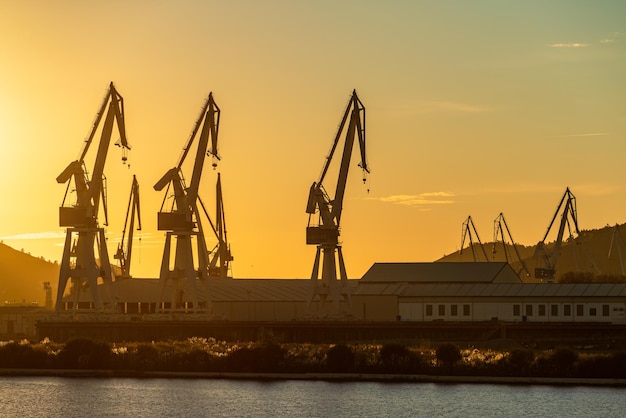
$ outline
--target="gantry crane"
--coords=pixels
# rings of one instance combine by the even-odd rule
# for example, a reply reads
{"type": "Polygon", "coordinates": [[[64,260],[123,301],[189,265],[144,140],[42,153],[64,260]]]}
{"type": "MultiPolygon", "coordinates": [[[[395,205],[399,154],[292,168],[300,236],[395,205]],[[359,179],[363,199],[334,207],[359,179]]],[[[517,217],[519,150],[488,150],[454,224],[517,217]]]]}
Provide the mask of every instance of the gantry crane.
{"type": "Polygon", "coordinates": [[[583,240],[578,227],[577,213],[575,197],[568,187],[566,190],[558,206],[543,238],[537,245],[535,251],[535,259],[536,263],[535,276],[545,282],[554,282],[556,273],[556,266],[562,245],[565,228],[567,226],[569,234],[569,240],[573,241],[575,237],[572,231],[572,224],[580,242],[585,250],[588,258],[592,266],[596,273],[601,273],[588,251],[583,240]],[[545,241],[562,207],[561,218],[557,238],[551,253],[548,253],[545,243],[545,241]]]}
{"type": "Polygon", "coordinates": [[[313,299],[319,296],[320,306],[320,311],[324,309],[324,303],[328,299],[332,302],[335,312],[339,311],[340,298],[351,307],[351,300],[347,285],[347,276],[341,246],[338,239],[340,234],[340,223],[347,178],[355,136],[359,142],[361,158],[359,165],[363,171],[363,180],[366,181],[366,175],[369,171],[366,159],[365,136],[365,107],[358,97],[356,91],[353,91],[350,101],[346,109],[330,151],[327,157],[319,180],[313,183],[310,188],[306,211],[310,215],[306,232],[306,244],[317,246],[316,254],[311,279],[314,285],[312,294],[308,303],[310,309],[313,299]],[[330,197],[324,188],[323,183],[346,123],[347,127],[343,152],[334,199],[330,197]],[[316,212],[319,216],[317,224],[311,225],[311,218],[316,212]],[[321,281],[318,280],[320,263],[320,254],[323,258],[322,265],[321,281]],[[337,283],[337,256],[341,283],[337,283]]]}
{"type": "Polygon", "coordinates": [[[201,177],[206,155],[212,155],[214,168],[219,158],[217,144],[219,130],[220,110],[210,93],[197,120],[177,165],[171,169],[155,184],[154,189],[161,192],[167,185],[167,191],[158,215],[158,230],[167,231],[160,273],[161,291],[161,310],[165,310],[164,291],[171,280],[174,288],[171,296],[170,309],[175,310],[187,309],[196,310],[200,309],[196,286],[196,279],[202,280],[205,285],[207,310],[210,303],[206,280],[209,276],[209,261],[206,243],[198,206],[199,199],[198,194],[201,177]],[[197,149],[190,184],[186,185],[182,170],[182,166],[202,124],[202,129],[199,136],[197,149]],[[171,210],[163,210],[169,194],[170,185],[173,191],[171,210]],[[177,241],[173,259],[174,265],[170,265],[172,242],[172,237],[177,241]],[[194,239],[196,241],[197,269],[194,265],[194,239]],[[188,304],[189,300],[193,304],[192,308],[188,304]]]}
{"type": "Polygon", "coordinates": [[[68,280],[72,282],[72,291],[74,298],[74,309],[78,309],[78,298],[80,289],[86,287],[90,289],[95,310],[99,311],[104,308],[115,309],[115,303],[112,284],[112,277],[104,230],[98,223],[98,215],[101,202],[105,218],[104,226],[108,224],[106,205],[106,191],[104,175],[104,169],[114,123],[116,122],[121,139],[114,145],[121,147],[123,164],[127,162],[127,152],[130,148],[126,136],[123,99],[111,82],[95,120],[89,136],[86,140],[79,159],[70,163],[67,168],[56,178],[58,183],[68,183],[59,214],[60,226],[67,227],[63,254],[60,271],[55,310],[60,311],[68,280]],[[90,179],[85,163],[86,156],[105,111],[106,115],[94,164],[90,179]],[[107,305],[104,305],[98,292],[98,278],[102,280],[109,293],[107,305]],[[70,186],[74,182],[75,202],[70,202],[70,186]]]}
{"type": "Polygon", "coordinates": [[[494,233],[492,253],[495,255],[497,251],[497,244],[500,238],[501,240],[504,254],[506,262],[510,264],[509,250],[507,247],[505,232],[507,234],[521,268],[517,271],[518,276],[522,270],[526,272],[526,276],[530,276],[530,273],[525,263],[521,257],[517,248],[515,241],[514,241],[507,223],[502,212],[494,221],[494,233]]]}
{"type": "Polygon", "coordinates": [[[462,227],[462,232],[461,243],[460,247],[459,254],[462,254],[465,241],[467,236],[469,239],[469,246],[472,252],[473,259],[474,263],[478,261],[475,250],[473,240],[472,229],[475,235],[486,262],[489,262],[489,259],[482,243],[479,237],[471,216],[467,216],[469,217],[463,222],[462,227]]]}
{"type": "Polygon", "coordinates": [[[141,231],[140,199],[139,201],[139,185],[135,175],[133,175],[133,181],[131,186],[131,190],[121,239],[114,257],[115,259],[119,260],[120,274],[119,278],[124,279],[131,278],[130,272],[131,260],[132,256],[133,238],[135,227],[135,217],[137,220],[137,230],[141,231]],[[128,225],[128,240],[125,246],[125,240],[128,225]]]}

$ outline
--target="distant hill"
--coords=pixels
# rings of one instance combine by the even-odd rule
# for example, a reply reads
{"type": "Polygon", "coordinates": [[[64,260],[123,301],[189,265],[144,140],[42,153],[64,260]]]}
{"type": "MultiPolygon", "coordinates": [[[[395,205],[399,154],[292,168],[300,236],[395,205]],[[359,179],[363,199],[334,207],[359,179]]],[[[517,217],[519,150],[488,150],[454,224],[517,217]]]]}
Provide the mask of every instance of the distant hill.
{"type": "Polygon", "coordinates": [[[0,242],[0,304],[8,303],[15,304],[30,304],[35,302],[40,306],[45,306],[45,296],[46,298],[43,282],[49,282],[52,287],[52,292],[53,300],[56,296],[56,290],[59,274],[59,265],[12,248],[0,242]]]}
{"type": "MultiPolygon", "coordinates": [[[[621,251],[624,266],[626,270],[626,248],[622,242],[616,239],[613,245],[610,259],[608,256],[615,227],[610,225],[600,229],[588,230],[582,230],[579,237],[570,240],[564,241],[560,250],[556,267],[557,282],[562,276],[572,272],[581,273],[588,272],[598,276],[594,264],[599,271],[601,276],[623,276],[622,268],[618,257],[621,251]]],[[[530,246],[516,245],[520,257],[530,273],[528,277],[523,269],[512,246],[508,243],[507,247],[508,261],[524,281],[536,281],[534,277],[534,271],[536,264],[534,256],[536,245],[530,246]]],[[[478,243],[474,243],[473,248],[467,247],[463,249],[461,254],[459,251],[447,255],[436,261],[454,262],[467,261],[486,261],[485,256],[478,243]]],[[[493,242],[483,243],[483,247],[489,261],[507,261],[502,243],[497,243],[495,254],[493,242]]],[[[545,244],[548,254],[554,249],[555,242],[545,244]]],[[[626,226],[620,224],[620,229],[626,238],[626,226]]]]}

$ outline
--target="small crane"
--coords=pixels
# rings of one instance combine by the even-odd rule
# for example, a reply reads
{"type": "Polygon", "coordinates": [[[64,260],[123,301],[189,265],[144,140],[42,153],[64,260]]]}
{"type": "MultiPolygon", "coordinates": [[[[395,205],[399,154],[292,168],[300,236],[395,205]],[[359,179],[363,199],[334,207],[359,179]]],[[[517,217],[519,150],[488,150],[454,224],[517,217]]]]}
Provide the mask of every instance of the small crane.
{"type": "Polygon", "coordinates": [[[196,122],[177,165],[171,169],[155,184],[154,189],[159,192],[168,186],[158,217],[158,230],[167,231],[160,273],[162,311],[166,310],[164,298],[166,286],[171,279],[174,285],[174,291],[171,296],[170,308],[174,310],[190,309],[187,298],[191,299],[193,310],[200,310],[196,289],[196,279],[202,280],[205,285],[207,306],[210,302],[206,280],[209,276],[209,261],[205,237],[198,208],[199,197],[198,193],[205,157],[210,154],[213,158],[213,167],[215,168],[219,159],[217,144],[219,130],[220,110],[210,93],[196,122]],[[202,124],[190,184],[186,185],[182,170],[182,166],[200,129],[202,124]],[[170,187],[174,190],[171,210],[164,210],[170,187]],[[176,240],[173,269],[170,265],[172,238],[176,240]],[[196,242],[197,270],[194,264],[194,240],[196,242]]]}
{"type": "Polygon", "coordinates": [[[461,243],[460,247],[459,254],[462,254],[465,241],[467,236],[469,239],[469,248],[471,249],[474,263],[478,261],[475,250],[474,245],[472,234],[472,229],[477,240],[486,262],[489,262],[489,259],[482,243],[479,237],[471,216],[467,216],[469,217],[463,222],[462,227],[462,232],[461,243]]]}
{"type": "Polygon", "coordinates": [[[611,258],[614,246],[615,245],[617,251],[620,269],[620,273],[622,276],[626,275],[623,262],[622,251],[626,246],[626,242],[620,229],[619,224],[616,224],[613,230],[613,234],[612,235],[608,254],[608,258],[611,258]]]}
{"type": "Polygon", "coordinates": [[[517,248],[515,241],[514,241],[507,223],[502,212],[494,221],[494,235],[492,253],[495,255],[497,251],[497,244],[500,237],[501,239],[506,262],[510,264],[510,258],[508,254],[505,232],[507,234],[521,267],[521,268],[517,273],[519,274],[522,270],[525,271],[527,276],[531,275],[525,263],[521,257],[517,248]]]}
{"type": "Polygon", "coordinates": [[[558,206],[543,238],[537,245],[535,251],[535,259],[536,263],[535,274],[535,278],[539,278],[543,282],[555,282],[556,266],[562,245],[565,228],[567,226],[569,234],[569,240],[574,240],[574,234],[572,231],[572,224],[577,235],[587,254],[589,260],[596,273],[601,273],[588,251],[582,238],[578,225],[576,203],[576,199],[571,190],[567,188],[558,206]],[[548,253],[545,242],[561,208],[563,208],[557,237],[552,253],[548,253]]]}
{"type": "Polygon", "coordinates": [[[130,148],[126,135],[123,99],[111,82],[95,119],[89,136],[86,140],[79,159],[70,163],[67,168],[56,178],[58,183],[68,183],[59,214],[60,226],[67,227],[63,256],[61,262],[56,302],[56,312],[61,310],[63,296],[68,282],[71,278],[74,300],[74,309],[78,309],[79,290],[86,287],[90,289],[95,310],[99,311],[104,308],[115,309],[115,299],[112,285],[112,276],[104,231],[98,224],[99,203],[102,203],[105,219],[104,225],[108,224],[106,201],[106,185],[104,175],[104,169],[114,123],[116,123],[120,134],[120,139],[115,145],[122,149],[122,163],[127,164],[127,152],[130,148]],[[93,169],[90,179],[84,161],[105,111],[106,113],[93,169]],[[109,294],[107,306],[102,303],[98,290],[98,278],[101,278],[109,294]],[[73,179],[76,201],[72,204],[68,198],[73,179]],[[95,248],[97,246],[98,256],[96,257],[95,248]]]}
{"type": "Polygon", "coordinates": [[[135,226],[135,218],[137,218],[138,225],[136,230],[141,231],[141,219],[140,210],[139,189],[139,185],[135,175],[133,175],[133,179],[131,189],[121,240],[114,256],[115,259],[119,260],[120,271],[121,271],[120,279],[127,279],[132,277],[130,274],[130,268],[132,255],[133,237],[135,226]],[[129,225],[128,234],[128,240],[125,249],[125,242],[127,227],[129,225]]]}
{"type": "Polygon", "coordinates": [[[340,227],[344,195],[355,136],[359,141],[361,160],[358,166],[362,168],[364,184],[369,170],[366,159],[365,136],[365,108],[354,90],[340,124],[329,154],[326,159],[320,178],[310,187],[306,210],[309,215],[309,219],[306,231],[306,244],[317,246],[316,254],[311,279],[314,285],[312,294],[308,302],[309,310],[312,300],[318,295],[322,310],[326,299],[331,299],[335,312],[339,312],[340,297],[351,307],[351,301],[347,286],[347,276],[341,247],[339,243],[340,227]],[[347,127],[343,153],[334,198],[329,197],[324,187],[323,183],[346,123],[347,127]],[[322,265],[321,284],[318,279],[321,253],[323,258],[322,265]],[[311,225],[311,217],[315,214],[319,215],[317,224],[311,225]],[[339,271],[341,284],[337,283],[337,264],[336,257],[338,257],[339,271]]]}
{"type": "Polygon", "coordinates": [[[209,268],[209,277],[214,278],[233,278],[230,274],[230,262],[234,260],[230,248],[227,237],[227,232],[224,207],[222,190],[221,185],[221,176],[219,172],[216,187],[216,222],[213,223],[201,199],[199,201],[216,237],[217,243],[209,253],[210,257],[209,268]]]}

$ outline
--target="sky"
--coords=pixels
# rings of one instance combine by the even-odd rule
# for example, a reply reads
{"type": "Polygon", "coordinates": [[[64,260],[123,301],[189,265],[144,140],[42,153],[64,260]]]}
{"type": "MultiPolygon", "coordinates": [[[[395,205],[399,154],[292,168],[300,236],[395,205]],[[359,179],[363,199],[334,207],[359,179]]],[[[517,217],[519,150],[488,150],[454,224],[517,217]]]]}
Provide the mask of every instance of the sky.
{"type": "MultiPolygon", "coordinates": [[[[62,260],[64,230],[57,221],[66,186],[54,180],[71,161],[77,159],[111,80],[124,98],[127,136],[132,147],[127,165],[122,165],[119,149],[110,147],[106,168],[109,218],[106,230],[110,255],[120,241],[133,174],[140,183],[142,231],[135,233],[131,271],[134,277],[158,277],[165,236],[155,225],[164,195],[152,188],[167,170],[175,166],[209,91],[221,109],[219,147],[222,158],[216,171],[206,164],[199,193],[210,209],[214,206],[217,172],[221,172],[228,236],[234,257],[232,274],[236,278],[309,278],[316,248],[305,244],[306,203],[311,182],[317,181],[353,88],[366,107],[367,158],[372,172],[364,186],[355,149],[344,202],[340,237],[349,278],[360,278],[374,262],[430,262],[459,249],[463,222],[471,215],[482,242],[493,240],[493,220],[502,212],[517,243],[532,246],[542,239],[567,186],[576,195],[580,229],[593,229],[626,222],[626,191],[623,164],[626,153],[626,3],[621,1],[368,1],[206,0],[16,1],[0,0],[0,241],[49,260],[62,260]]],[[[337,176],[326,176],[324,187],[334,191],[337,176]]]]}

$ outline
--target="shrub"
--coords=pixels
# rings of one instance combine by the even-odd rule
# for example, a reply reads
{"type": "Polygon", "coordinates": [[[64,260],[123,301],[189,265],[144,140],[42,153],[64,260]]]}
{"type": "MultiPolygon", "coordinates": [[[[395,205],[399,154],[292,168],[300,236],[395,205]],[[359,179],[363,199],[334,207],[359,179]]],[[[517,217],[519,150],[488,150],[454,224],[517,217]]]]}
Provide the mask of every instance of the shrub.
{"type": "Polygon", "coordinates": [[[450,367],[454,365],[460,361],[462,357],[460,351],[458,347],[452,344],[443,344],[436,349],[436,357],[438,364],[441,364],[446,367],[450,367]]]}
{"type": "Polygon", "coordinates": [[[381,348],[379,355],[379,361],[383,372],[390,373],[414,373],[422,370],[425,365],[422,357],[411,351],[405,346],[401,344],[384,344],[381,348]]]}
{"type": "Polygon", "coordinates": [[[336,344],[338,345],[331,346],[327,352],[326,357],[326,367],[329,372],[350,372],[354,370],[355,358],[354,352],[348,346],[341,344],[336,344]]]}
{"type": "Polygon", "coordinates": [[[106,342],[95,342],[89,339],[79,338],[67,342],[59,354],[58,359],[60,366],[66,368],[95,369],[106,369],[110,367],[111,361],[111,348],[106,342]]]}
{"type": "Polygon", "coordinates": [[[518,376],[524,376],[529,375],[532,367],[535,356],[533,352],[529,350],[519,349],[513,349],[503,361],[504,365],[504,371],[506,374],[518,376]]]}
{"type": "Polygon", "coordinates": [[[41,368],[45,367],[47,357],[47,353],[42,350],[33,348],[33,346],[29,344],[23,344],[12,342],[0,347],[0,367],[11,368],[41,368]]]}

